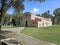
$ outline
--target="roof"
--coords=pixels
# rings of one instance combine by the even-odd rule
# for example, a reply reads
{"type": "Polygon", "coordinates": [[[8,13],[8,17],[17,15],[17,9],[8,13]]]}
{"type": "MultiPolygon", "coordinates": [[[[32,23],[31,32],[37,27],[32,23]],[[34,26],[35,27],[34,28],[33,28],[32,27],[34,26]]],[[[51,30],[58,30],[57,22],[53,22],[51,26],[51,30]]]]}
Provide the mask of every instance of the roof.
{"type": "MultiPolygon", "coordinates": [[[[33,15],[31,12],[25,12],[24,14],[26,15],[33,15],[33,18],[36,18],[34,19],[35,21],[42,21],[43,19],[44,21],[51,21],[51,19],[49,18],[40,17],[41,16],[33,15]]],[[[33,20],[33,19],[32,20],[33,20]]]]}
{"type": "Polygon", "coordinates": [[[34,17],[36,21],[43,21],[41,20],[48,21],[52,21],[50,20],[52,19],[48,18],[41,17],[34,15],[36,17],[34,17]]]}
{"type": "Polygon", "coordinates": [[[30,12],[26,12],[23,14],[33,14],[30,12]]]}

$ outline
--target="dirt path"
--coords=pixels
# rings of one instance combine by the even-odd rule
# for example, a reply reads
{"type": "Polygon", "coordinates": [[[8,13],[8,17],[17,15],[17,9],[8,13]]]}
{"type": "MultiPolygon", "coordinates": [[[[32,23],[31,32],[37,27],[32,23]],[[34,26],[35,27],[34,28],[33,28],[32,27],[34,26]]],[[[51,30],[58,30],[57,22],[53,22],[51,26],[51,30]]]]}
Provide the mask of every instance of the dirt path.
{"type": "MultiPolygon", "coordinates": [[[[25,28],[23,27],[19,27],[21,28],[13,28],[7,29],[3,29],[3,31],[10,31],[12,32],[7,34],[6,32],[4,35],[9,38],[6,39],[13,38],[18,42],[20,42],[21,45],[55,45],[55,44],[47,42],[40,40],[37,39],[27,35],[19,33],[25,28]]],[[[3,40],[2,39],[2,41],[3,41],[3,40]]],[[[6,40],[5,41],[6,43],[6,40]]],[[[8,43],[9,43],[9,42],[8,41],[8,43]]]]}

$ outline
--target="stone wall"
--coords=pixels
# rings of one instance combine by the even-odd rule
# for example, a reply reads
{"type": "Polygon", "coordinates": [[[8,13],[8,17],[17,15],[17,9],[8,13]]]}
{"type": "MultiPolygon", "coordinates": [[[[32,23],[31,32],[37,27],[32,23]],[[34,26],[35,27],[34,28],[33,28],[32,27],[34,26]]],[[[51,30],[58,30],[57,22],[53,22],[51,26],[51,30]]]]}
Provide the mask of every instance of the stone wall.
{"type": "Polygon", "coordinates": [[[27,26],[32,26],[30,25],[31,23],[31,16],[30,15],[26,15],[26,13],[23,17],[21,24],[21,26],[26,26],[26,22],[27,22],[27,26]]]}

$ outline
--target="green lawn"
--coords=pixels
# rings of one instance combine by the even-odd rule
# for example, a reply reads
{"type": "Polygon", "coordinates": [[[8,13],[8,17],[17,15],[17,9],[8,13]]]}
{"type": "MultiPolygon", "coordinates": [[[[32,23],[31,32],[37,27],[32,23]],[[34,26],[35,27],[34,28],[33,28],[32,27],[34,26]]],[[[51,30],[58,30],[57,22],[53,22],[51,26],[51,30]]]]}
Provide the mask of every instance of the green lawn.
{"type": "Polygon", "coordinates": [[[52,25],[54,26],[40,28],[28,27],[27,27],[20,33],[25,33],[23,34],[29,35],[36,38],[40,40],[49,41],[47,42],[57,43],[55,44],[60,45],[60,25],[52,25]]]}

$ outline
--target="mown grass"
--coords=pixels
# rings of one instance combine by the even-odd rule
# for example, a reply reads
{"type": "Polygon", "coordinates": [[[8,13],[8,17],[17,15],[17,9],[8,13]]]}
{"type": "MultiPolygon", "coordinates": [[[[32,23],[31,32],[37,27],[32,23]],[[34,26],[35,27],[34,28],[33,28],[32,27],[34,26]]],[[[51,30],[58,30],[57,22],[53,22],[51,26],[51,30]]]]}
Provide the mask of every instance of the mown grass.
{"type": "Polygon", "coordinates": [[[55,25],[48,27],[36,28],[31,27],[27,27],[20,33],[23,33],[27,35],[29,35],[36,38],[40,40],[42,40],[54,43],[58,45],[60,45],[60,25],[55,25]]]}

